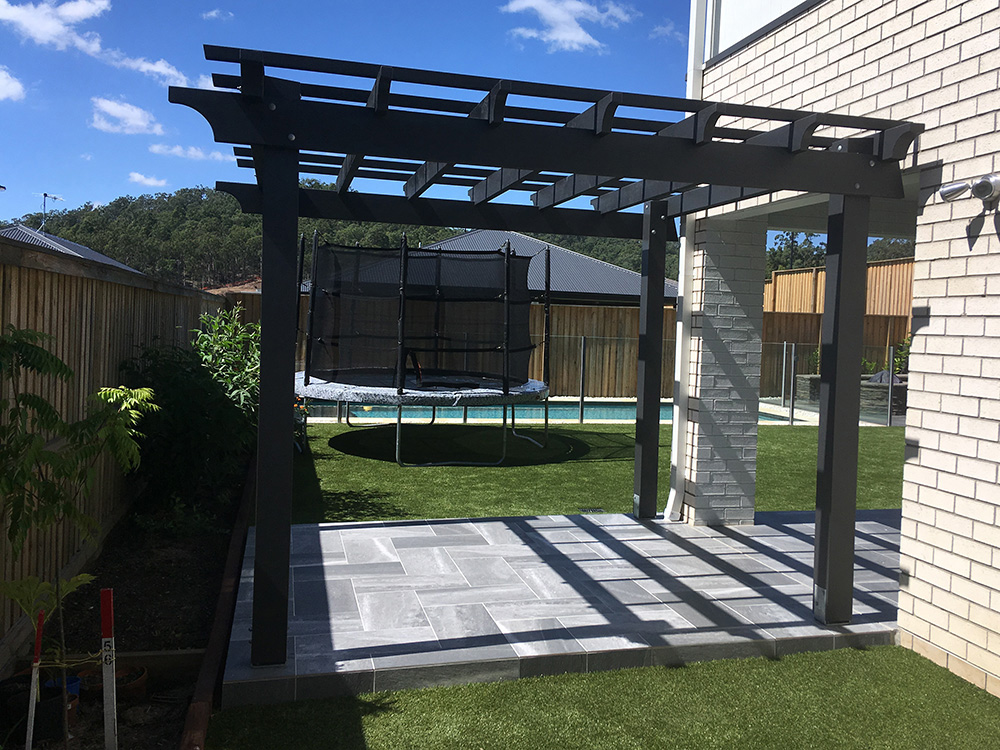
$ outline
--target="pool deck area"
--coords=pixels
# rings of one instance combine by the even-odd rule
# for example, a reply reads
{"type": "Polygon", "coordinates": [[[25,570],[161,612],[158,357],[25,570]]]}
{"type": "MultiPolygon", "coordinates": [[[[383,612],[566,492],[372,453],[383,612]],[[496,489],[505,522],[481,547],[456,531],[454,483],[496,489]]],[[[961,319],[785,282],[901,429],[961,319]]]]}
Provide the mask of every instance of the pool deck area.
{"type": "Polygon", "coordinates": [[[821,626],[812,616],[814,512],[758,513],[754,526],[700,527],[617,514],[313,524],[292,526],[289,612],[288,661],[282,666],[251,667],[249,645],[253,580],[254,528],[248,536],[222,691],[223,706],[282,702],[340,695],[655,665],[673,666],[695,661],[760,656],[778,658],[791,653],[894,643],[899,575],[899,511],[862,511],[857,515],[853,622],[843,626],[821,626]]]}

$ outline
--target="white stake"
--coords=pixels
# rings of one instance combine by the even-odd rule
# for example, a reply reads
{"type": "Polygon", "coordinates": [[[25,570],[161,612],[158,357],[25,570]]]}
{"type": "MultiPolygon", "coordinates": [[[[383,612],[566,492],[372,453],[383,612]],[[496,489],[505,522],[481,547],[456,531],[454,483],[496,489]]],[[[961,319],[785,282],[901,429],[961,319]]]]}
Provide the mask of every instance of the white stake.
{"type": "Polygon", "coordinates": [[[105,750],[117,750],[117,726],[115,662],[113,598],[113,589],[106,588],[101,590],[102,645],[101,649],[104,708],[105,750]]]}

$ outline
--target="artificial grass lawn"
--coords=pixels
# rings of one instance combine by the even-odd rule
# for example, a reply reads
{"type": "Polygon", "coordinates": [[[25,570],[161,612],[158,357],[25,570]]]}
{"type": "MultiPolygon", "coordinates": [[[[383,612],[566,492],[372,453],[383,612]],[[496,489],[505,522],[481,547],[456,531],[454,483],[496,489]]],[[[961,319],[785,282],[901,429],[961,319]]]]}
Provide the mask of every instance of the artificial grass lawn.
{"type": "Polygon", "coordinates": [[[841,748],[932,750],[996,747],[1000,733],[1000,701],[920,656],[899,647],[800,654],[772,661],[762,659],[715,661],[674,668],[652,668],[528,679],[505,683],[481,684],[226,710],[213,718],[206,750],[249,750],[290,746],[302,750],[427,748],[540,749],[599,748],[603,750],[661,748],[703,750],[718,748],[834,749],[841,748]]]}
{"type": "MultiPolygon", "coordinates": [[[[562,425],[550,427],[548,444],[543,450],[522,440],[508,439],[508,460],[503,466],[400,468],[394,458],[395,427],[353,428],[335,424],[309,424],[309,450],[297,458],[292,522],[479,517],[580,513],[582,508],[621,513],[632,511],[634,452],[634,425],[562,425]]],[[[760,426],[758,435],[757,510],[807,510],[815,508],[815,482],[818,430],[815,426],[760,426]]],[[[904,443],[903,428],[867,427],[860,431],[858,508],[900,508],[904,443]]],[[[404,459],[421,462],[435,458],[494,459],[500,456],[500,434],[497,426],[459,425],[404,425],[404,459]]],[[[666,501],[669,487],[671,426],[661,428],[659,490],[661,507],[666,501]]],[[[523,432],[540,439],[543,431],[531,428],[523,432]]]]}

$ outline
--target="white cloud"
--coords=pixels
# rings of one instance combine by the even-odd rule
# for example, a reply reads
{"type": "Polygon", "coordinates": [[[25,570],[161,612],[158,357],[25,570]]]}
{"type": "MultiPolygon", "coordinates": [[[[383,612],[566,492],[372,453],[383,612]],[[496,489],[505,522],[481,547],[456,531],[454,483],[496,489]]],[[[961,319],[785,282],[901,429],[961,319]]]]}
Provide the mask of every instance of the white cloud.
{"type": "Polygon", "coordinates": [[[134,70],[150,76],[165,85],[187,85],[187,77],[163,59],[153,62],[143,58],[133,58],[116,49],[104,49],[99,33],[89,31],[78,31],[76,27],[100,16],[111,8],[110,0],[70,0],[60,3],[44,0],[38,3],[11,4],[8,0],[0,0],[0,22],[10,25],[24,39],[60,50],[74,49],[116,67],[134,70]]]}
{"type": "Polygon", "coordinates": [[[234,14],[229,11],[225,11],[217,8],[210,11],[204,12],[201,17],[205,20],[217,20],[228,21],[234,19],[234,14]]]}
{"type": "Polygon", "coordinates": [[[204,74],[198,77],[196,83],[196,87],[200,89],[222,91],[227,91],[228,89],[219,88],[215,86],[211,75],[204,74]]]}
{"type": "Polygon", "coordinates": [[[163,135],[164,131],[162,127],[151,113],[136,106],[124,102],[95,97],[92,100],[94,107],[91,126],[99,130],[110,133],[163,135]]]}
{"type": "Polygon", "coordinates": [[[89,153],[84,153],[80,155],[80,158],[85,161],[92,161],[93,157],[93,155],[89,153]]]}
{"type": "Polygon", "coordinates": [[[668,19],[664,23],[653,28],[650,34],[650,38],[663,38],[679,42],[686,45],[687,43],[687,34],[678,29],[673,21],[668,19]]]}
{"type": "Polygon", "coordinates": [[[217,150],[207,152],[200,148],[191,146],[185,147],[179,145],[171,146],[164,144],[154,144],[149,147],[150,152],[158,155],[173,156],[193,160],[201,160],[224,161],[226,162],[235,161],[235,156],[225,154],[217,150]]]}
{"type": "Polygon", "coordinates": [[[534,12],[542,24],[541,28],[518,27],[511,30],[512,34],[519,37],[547,42],[549,51],[577,51],[589,49],[600,51],[606,47],[583,28],[582,22],[596,23],[602,26],[616,28],[619,24],[630,22],[641,14],[629,6],[607,1],[601,10],[596,4],[582,0],[510,0],[499,9],[507,13],[534,12]]]}
{"type": "Polygon", "coordinates": [[[166,180],[149,177],[135,171],[129,173],[129,181],[149,187],[162,187],[166,185],[166,180]]]}
{"type": "Polygon", "coordinates": [[[6,67],[0,65],[0,101],[7,99],[14,101],[24,99],[25,95],[25,91],[21,82],[10,73],[6,67]]]}

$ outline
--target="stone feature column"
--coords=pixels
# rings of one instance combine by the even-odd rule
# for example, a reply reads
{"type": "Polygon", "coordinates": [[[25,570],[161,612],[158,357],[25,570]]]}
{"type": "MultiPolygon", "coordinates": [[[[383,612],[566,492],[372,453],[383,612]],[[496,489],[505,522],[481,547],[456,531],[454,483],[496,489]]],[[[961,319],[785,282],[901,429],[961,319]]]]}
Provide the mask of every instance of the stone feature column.
{"type": "Polygon", "coordinates": [[[756,480],[757,428],[763,322],[763,297],[767,224],[764,220],[731,220],[711,218],[698,222],[693,253],[693,282],[690,296],[691,326],[688,417],[684,491],[680,519],[694,525],[732,525],[753,523],[756,480]]]}

